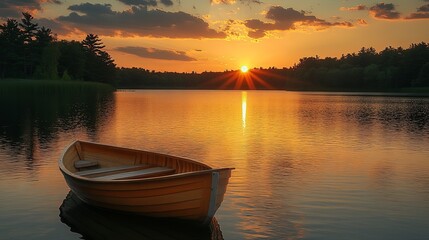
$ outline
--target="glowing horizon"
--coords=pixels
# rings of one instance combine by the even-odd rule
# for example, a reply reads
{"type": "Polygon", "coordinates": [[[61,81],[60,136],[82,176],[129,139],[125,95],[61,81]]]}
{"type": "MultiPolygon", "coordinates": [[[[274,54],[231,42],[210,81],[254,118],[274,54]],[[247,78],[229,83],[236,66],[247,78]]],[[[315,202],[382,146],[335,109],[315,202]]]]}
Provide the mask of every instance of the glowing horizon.
{"type": "Polygon", "coordinates": [[[142,1],[138,4],[134,1],[79,0],[61,1],[32,0],[25,3],[7,2],[0,10],[0,24],[8,18],[20,18],[20,11],[30,11],[39,25],[51,28],[58,35],[58,39],[75,40],[81,41],[88,32],[99,35],[118,67],[140,67],[151,70],[185,72],[221,71],[235,69],[242,64],[258,68],[277,68],[290,67],[299,62],[300,58],[312,56],[329,57],[339,57],[343,54],[357,52],[363,47],[374,47],[378,52],[389,46],[407,48],[411,43],[429,42],[429,35],[427,28],[429,21],[429,4],[421,0],[402,1],[392,0],[386,3],[375,3],[363,0],[351,3],[338,1],[302,1],[294,0],[282,2],[272,0],[260,1],[196,1],[142,1]]]}

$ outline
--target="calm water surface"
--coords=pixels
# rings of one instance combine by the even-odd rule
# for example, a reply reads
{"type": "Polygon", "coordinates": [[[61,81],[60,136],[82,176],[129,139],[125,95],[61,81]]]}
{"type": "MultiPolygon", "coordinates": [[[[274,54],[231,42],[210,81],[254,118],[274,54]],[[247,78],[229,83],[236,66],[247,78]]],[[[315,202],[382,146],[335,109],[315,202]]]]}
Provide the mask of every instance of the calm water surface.
{"type": "Polygon", "coordinates": [[[0,239],[80,239],[83,233],[76,229],[71,229],[59,215],[61,206],[69,191],[57,167],[57,162],[63,148],[75,139],[79,139],[173,154],[200,160],[213,166],[235,167],[224,202],[216,215],[224,239],[429,239],[429,98],[343,95],[337,94],[298,93],[277,91],[136,91],[115,93],[111,96],[84,99],[80,101],[49,99],[27,102],[1,100],[0,106],[0,239]]]}

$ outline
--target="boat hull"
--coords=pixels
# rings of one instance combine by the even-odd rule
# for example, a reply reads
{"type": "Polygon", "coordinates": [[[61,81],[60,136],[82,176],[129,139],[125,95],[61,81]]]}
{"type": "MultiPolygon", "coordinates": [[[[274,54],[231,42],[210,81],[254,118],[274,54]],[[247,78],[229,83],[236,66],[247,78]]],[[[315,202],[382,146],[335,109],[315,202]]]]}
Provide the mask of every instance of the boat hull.
{"type": "MultiPolygon", "coordinates": [[[[204,223],[208,223],[214,215],[216,211],[222,203],[232,169],[228,168],[222,169],[210,169],[205,165],[201,165],[202,170],[196,171],[187,171],[183,169],[184,165],[189,164],[190,168],[198,168],[198,166],[191,166],[196,161],[187,162],[188,159],[173,157],[165,155],[158,156],[163,166],[170,166],[177,165],[182,167],[182,169],[177,168],[178,173],[166,176],[126,180],[114,180],[100,181],[82,177],[72,172],[75,170],[66,168],[66,164],[70,165],[65,158],[70,155],[67,149],[60,162],[60,168],[69,187],[81,200],[88,204],[104,208],[125,212],[153,217],[172,218],[185,219],[204,223]],[[169,162],[161,157],[166,156],[173,160],[169,162]]],[[[78,147],[73,145],[69,147],[69,151],[75,151],[78,156],[86,154],[83,150],[79,153],[76,149],[82,148],[85,144],[80,143],[78,147]]],[[[136,158],[148,152],[132,150],[131,153],[136,158]]],[[[117,154],[119,149],[114,147],[109,150],[117,154]]],[[[104,150],[104,156],[109,151],[108,145],[104,150]]],[[[120,149],[119,152],[123,151],[128,149],[120,149]]],[[[148,162],[154,161],[148,158],[148,162]]]]}

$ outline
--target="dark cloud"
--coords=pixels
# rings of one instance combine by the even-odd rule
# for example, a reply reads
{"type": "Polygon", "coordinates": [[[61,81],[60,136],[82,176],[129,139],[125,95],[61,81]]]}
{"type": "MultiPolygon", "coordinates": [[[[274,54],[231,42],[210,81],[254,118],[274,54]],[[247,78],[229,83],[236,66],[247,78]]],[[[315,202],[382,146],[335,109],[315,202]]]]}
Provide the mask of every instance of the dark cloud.
{"type": "Polygon", "coordinates": [[[0,24],[2,19],[13,18],[19,17],[20,13],[20,11],[16,9],[10,8],[2,8],[2,6],[0,6],[0,24]]]}
{"type": "Polygon", "coordinates": [[[153,48],[137,47],[132,46],[128,46],[126,47],[119,47],[115,49],[115,50],[134,55],[144,58],[158,59],[165,60],[188,61],[195,61],[197,60],[187,55],[185,52],[181,51],[175,51],[165,50],[153,48]]]}
{"type": "Polygon", "coordinates": [[[345,11],[360,11],[365,10],[368,8],[364,5],[356,5],[358,6],[348,7],[341,7],[340,10],[345,11]]]}
{"type": "Polygon", "coordinates": [[[161,3],[166,6],[172,6],[174,3],[170,0],[160,0],[161,3]]]}
{"type": "Polygon", "coordinates": [[[70,25],[79,30],[86,32],[91,32],[100,35],[113,35],[117,34],[125,36],[145,36],[156,37],[179,38],[225,38],[226,34],[210,28],[207,22],[202,19],[184,12],[167,12],[160,10],[149,10],[145,7],[137,7],[135,6],[128,10],[120,12],[113,11],[110,4],[96,4],[84,3],[86,4],[73,5],[68,8],[74,11],[67,16],[61,16],[57,19],[62,22],[70,25]]]}
{"type": "MultiPolygon", "coordinates": [[[[271,23],[266,23],[260,20],[256,19],[252,19],[250,20],[246,20],[245,22],[245,26],[256,31],[259,30],[267,31],[271,30],[275,30],[276,29],[276,25],[271,23]]],[[[285,29],[278,29],[281,30],[287,30],[285,29]]]]}
{"type": "Polygon", "coordinates": [[[47,2],[57,4],[62,4],[62,2],[58,0],[0,0],[0,19],[2,18],[6,18],[10,17],[12,18],[16,18],[21,16],[21,12],[26,11],[41,10],[41,3],[43,2],[47,2]]]}
{"type": "Polygon", "coordinates": [[[98,4],[84,3],[82,4],[69,6],[68,9],[73,11],[85,14],[92,14],[96,15],[107,14],[114,14],[114,13],[111,8],[113,6],[110,4],[98,4]]]}
{"type": "Polygon", "coordinates": [[[387,4],[383,3],[379,3],[369,9],[371,14],[376,18],[381,19],[399,19],[400,17],[400,13],[396,11],[395,6],[394,4],[389,3],[387,4]]]}
{"type": "Polygon", "coordinates": [[[261,38],[265,36],[265,34],[266,30],[258,29],[259,30],[250,31],[248,32],[248,36],[255,39],[261,38]]]}
{"type": "Polygon", "coordinates": [[[23,11],[34,10],[39,10],[41,9],[39,0],[22,0],[18,1],[12,0],[1,0],[0,3],[0,18],[4,18],[13,17],[13,18],[21,16],[21,12],[23,11]]]}
{"type": "Polygon", "coordinates": [[[311,15],[306,15],[305,11],[297,11],[292,8],[285,8],[278,6],[272,6],[266,14],[265,17],[270,20],[274,21],[274,23],[267,23],[257,19],[247,20],[245,22],[245,26],[252,30],[248,34],[249,37],[256,38],[260,38],[264,36],[267,31],[278,30],[288,30],[295,29],[298,23],[307,26],[312,26],[320,28],[324,28],[336,26],[340,26],[349,27],[354,26],[349,22],[328,22],[324,20],[311,15]]]}
{"type": "Polygon", "coordinates": [[[59,0],[48,0],[48,2],[60,5],[63,3],[59,0]]]}
{"type": "Polygon", "coordinates": [[[39,26],[43,26],[47,28],[50,28],[54,34],[65,35],[66,35],[73,31],[73,29],[71,29],[65,25],[55,20],[44,18],[40,18],[42,19],[36,19],[33,21],[39,24],[39,26]]]}
{"type": "Polygon", "coordinates": [[[418,12],[429,12],[429,4],[425,4],[427,5],[424,5],[418,8],[417,11],[418,12]]]}
{"type": "MultiPolygon", "coordinates": [[[[395,5],[391,3],[379,3],[369,8],[369,11],[374,17],[374,18],[381,19],[392,19],[390,20],[397,19],[401,19],[401,14],[397,11],[396,10],[395,5]]],[[[409,16],[405,17],[405,19],[422,19],[429,18],[429,4],[426,4],[418,8],[416,12],[410,14],[409,16]]],[[[341,7],[340,10],[345,11],[359,11],[368,9],[365,5],[356,5],[358,6],[348,7],[341,7]]],[[[429,2],[429,0],[423,0],[421,1],[428,2],[429,2]]],[[[359,19],[359,24],[361,24],[360,21],[359,19]]],[[[363,24],[366,25],[366,22],[363,24]]]]}
{"type": "MultiPolygon", "coordinates": [[[[408,17],[407,15],[406,19],[425,19],[429,18],[429,4],[427,4],[422,6],[418,8],[417,7],[417,12],[411,13],[408,17]]],[[[426,2],[429,2],[429,0],[426,0],[426,2]]]]}
{"type": "MultiPolygon", "coordinates": [[[[155,0],[117,0],[127,5],[134,6],[146,6],[146,7],[150,6],[154,7],[158,5],[158,2],[155,0]]],[[[171,6],[174,4],[172,0],[159,0],[160,3],[166,6],[171,6]]]]}
{"type": "Polygon", "coordinates": [[[157,1],[155,0],[117,0],[127,5],[136,6],[157,6],[157,1]]]}

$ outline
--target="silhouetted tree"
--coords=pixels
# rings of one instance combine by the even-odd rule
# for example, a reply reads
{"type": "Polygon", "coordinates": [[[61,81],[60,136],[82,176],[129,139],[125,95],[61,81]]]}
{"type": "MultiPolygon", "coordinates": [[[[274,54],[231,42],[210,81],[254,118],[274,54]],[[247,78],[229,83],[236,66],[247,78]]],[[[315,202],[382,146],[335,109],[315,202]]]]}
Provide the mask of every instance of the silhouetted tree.
{"type": "Polygon", "coordinates": [[[105,47],[98,36],[99,35],[89,34],[88,34],[84,40],[83,39],[82,44],[87,51],[95,55],[99,55],[102,51],[103,53],[102,49],[105,48],[105,47]]]}
{"type": "Polygon", "coordinates": [[[38,29],[38,25],[37,23],[33,23],[33,18],[30,13],[26,12],[22,12],[23,17],[20,24],[18,25],[21,27],[22,31],[22,35],[24,43],[24,46],[25,58],[23,58],[23,70],[25,75],[31,76],[33,73],[35,62],[38,56],[36,55],[35,48],[35,43],[36,33],[38,29]]]}
{"type": "Polygon", "coordinates": [[[60,54],[58,45],[54,42],[55,38],[52,33],[51,29],[43,27],[37,29],[33,42],[33,47],[32,52],[37,59],[36,64],[35,62],[36,68],[34,74],[35,78],[48,79],[58,79],[58,61],[60,54]]]}
{"type": "Polygon", "coordinates": [[[24,54],[23,52],[24,38],[18,23],[15,19],[8,19],[4,24],[0,25],[0,73],[2,78],[9,77],[13,77],[18,76],[17,71],[18,66],[23,60],[24,54]]]}
{"type": "Polygon", "coordinates": [[[116,74],[116,68],[113,60],[107,52],[103,51],[105,47],[98,36],[93,34],[88,34],[86,38],[81,42],[71,41],[64,41],[57,42],[55,36],[50,29],[43,26],[39,27],[37,23],[34,23],[31,14],[24,12],[20,21],[13,19],[9,19],[4,23],[0,25],[0,78],[29,78],[34,77],[48,79],[78,79],[90,81],[113,82],[116,74]]]}
{"type": "Polygon", "coordinates": [[[19,25],[22,29],[22,32],[24,40],[24,44],[28,44],[32,43],[35,38],[35,34],[38,29],[38,24],[32,22],[33,18],[30,13],[26,12],[24,12],[22,13],[23,17],[21,20],[21,24],[20,22],[19,25]]]}
{"type": "Polygon", "coordinates": [[[60,55],[60,51],[58,45],[56,44],[49,44],[43,48],[42,54],[39,61],[40,61],[39,65],[38,65],[34,75],[38,78],[43,79],[49,79],[54,80],[59,78],[58,75],[58,60],[60,55]]]}
{"type": "Polygon", "coordinates": [[[407,49],[389,47],[378,53],[372,48],[361,48],[358,53],[343,54],[340,59],[330,58],[321,59],[317,57],[307,57],[300,59],[300,62],[291,69],[292,71],[288,73],[288,77],[307,82],[309,86],[314,89],[349,90],[387,90],[415,86],[426,86],[423,81],[426,71],[424,67],[429,58],[429,46],[425,43],[413,44],[407,49]]]}
{"type": "Polygon", "coordinates": [[[85,58],[85,52],[81,43],[76,41],[67,41],[63,40],[63,41],[58,42],[60,52],[60,56],[58,60],[58,73],[61,78],[69,79],[67,78],[78,80],[84,80],[85,66],[86,61],[85,58]]]}
{"type": "Polygon", "coordinates": [[[415,87],[429,87],[429,62],[426,62],[422,67],[419,74],[418,78],[415,81],[414,80],[412,85],[415,87]]]}
{"type": "Polygon", "coordinates": [[[43,27],[40,27],[35,34],[35,43],[37,47],[41,48],[45,47],[49,44],[53,42],[54,42],[55,38],[52,33],[51,29],[43,27]]]}
{"type": "Polygon", "coordinates": [[[112,83],[115,78],[115,71],[116,71],[114,62],[108,53],[102,50],[105,47],[102,42],[98,35],[88,34],[82,42],[82,44],[86,54],[86,63],[84,77],[85,80],[94,81],[107,82],[112,83]]]}

